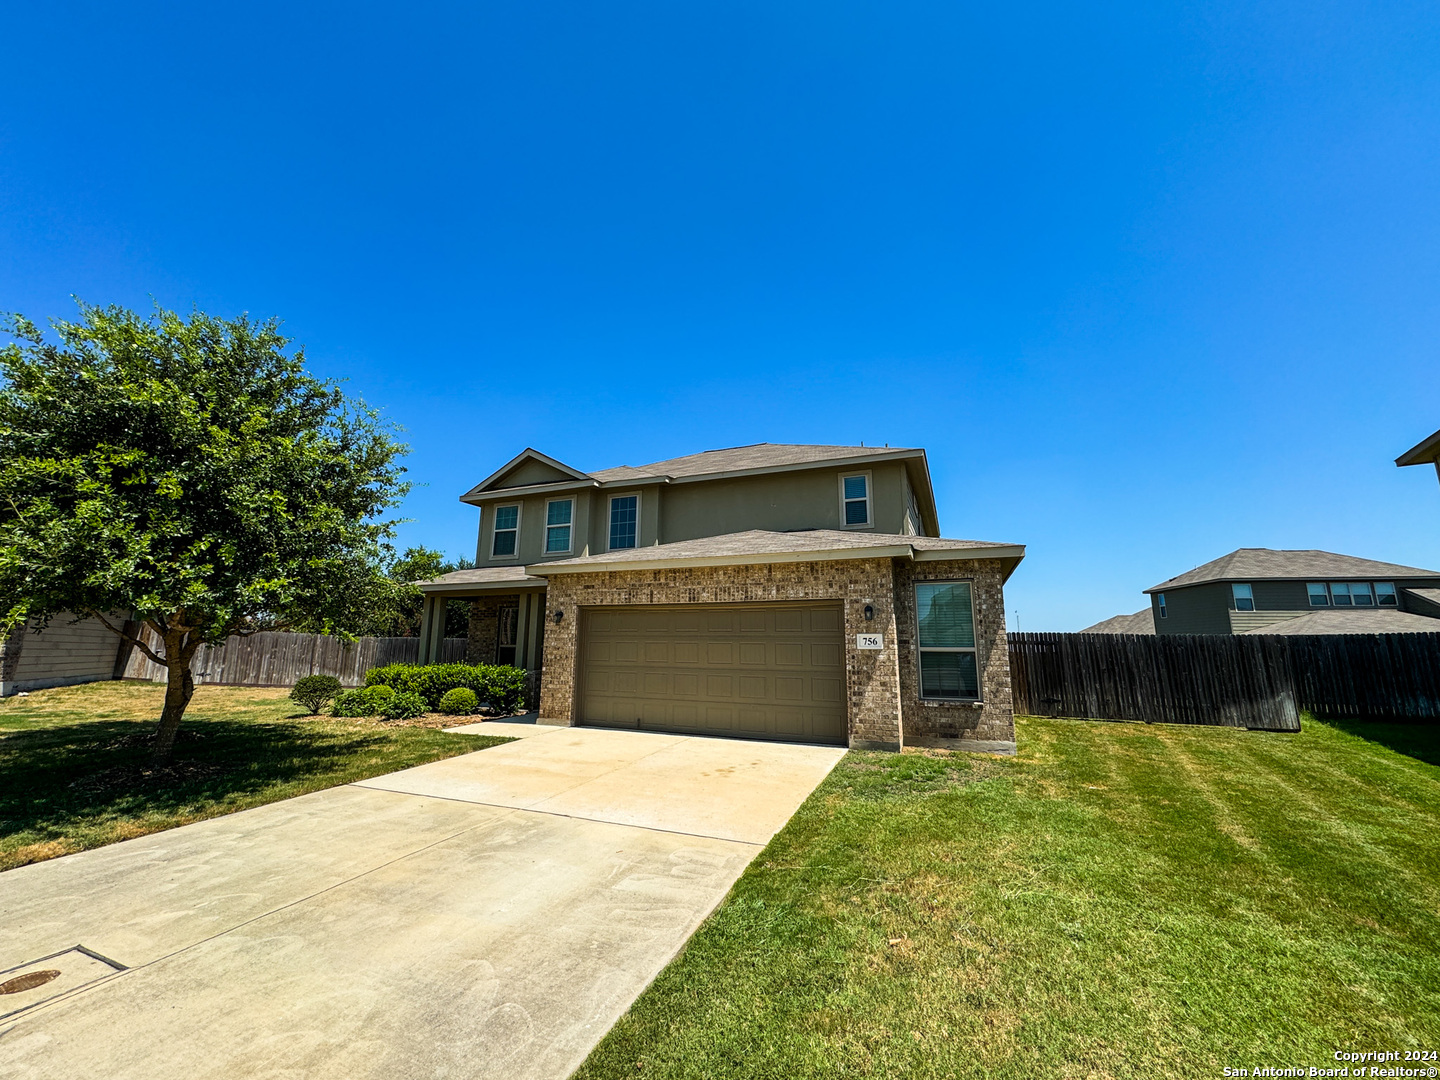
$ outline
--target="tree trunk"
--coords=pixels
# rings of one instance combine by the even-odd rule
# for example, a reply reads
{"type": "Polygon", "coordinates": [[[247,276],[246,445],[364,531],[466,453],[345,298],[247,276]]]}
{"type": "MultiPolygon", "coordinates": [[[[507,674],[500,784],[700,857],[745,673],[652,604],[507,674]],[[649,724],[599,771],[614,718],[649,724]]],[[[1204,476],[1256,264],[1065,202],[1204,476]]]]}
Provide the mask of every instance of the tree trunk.
{"type": "Polygon", "coordinates": [[[151,762],[152,768],[167,765],[172,755],[175,739],[184,713],[194,693],[194,680],[190,669],[194,651],[185,640],[186,636],[183,632],[172,630],[165,634],[167,685],[164,707],[156,733],[151,762]]]}

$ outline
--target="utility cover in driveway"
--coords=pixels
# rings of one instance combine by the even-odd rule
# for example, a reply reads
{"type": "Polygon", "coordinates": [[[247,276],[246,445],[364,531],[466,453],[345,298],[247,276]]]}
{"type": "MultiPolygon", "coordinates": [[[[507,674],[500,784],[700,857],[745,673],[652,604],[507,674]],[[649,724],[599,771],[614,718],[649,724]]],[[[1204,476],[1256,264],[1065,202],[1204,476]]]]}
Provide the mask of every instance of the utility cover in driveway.
{"type": "Polygon", "coordinates": [[[845,677],[840,605],[834,603],[772,603],[751,605],[636,606],[586,609],[581,629],[581,723],[652,730],[843,744],[847,741],[844,693],[845,677]]]}

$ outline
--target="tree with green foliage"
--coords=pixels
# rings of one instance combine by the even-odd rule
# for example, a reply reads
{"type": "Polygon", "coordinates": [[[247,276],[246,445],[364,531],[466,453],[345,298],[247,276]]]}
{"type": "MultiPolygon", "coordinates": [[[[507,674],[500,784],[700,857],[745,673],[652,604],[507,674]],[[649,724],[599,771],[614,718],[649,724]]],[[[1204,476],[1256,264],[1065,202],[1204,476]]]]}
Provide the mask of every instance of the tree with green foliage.
{"type": "Polygon", "coordinates": [[[276,320],[222,319],[196,312],[187,318],[159,309],[147,318],[119,307],[81,306],[78,322],[54,321],[54,342],[23,316],[9,316],[4,328],[14,341],[0,349],[0,630],[31,618],[43,625],[61,613],[95,618],[167,669],[167,692],[154,743],[154,762],[166,763],[194,687],[190,664],[199,647],[239,635],[303,624],[349,635],[395,591],[384,570],[394,523],[381,517],[407,490],[394,429],[360,401],[305,372],[303,348],[290,352],[276,320]],[[130,612],[159,637],[157,649],[115,614],[130,612]]]}

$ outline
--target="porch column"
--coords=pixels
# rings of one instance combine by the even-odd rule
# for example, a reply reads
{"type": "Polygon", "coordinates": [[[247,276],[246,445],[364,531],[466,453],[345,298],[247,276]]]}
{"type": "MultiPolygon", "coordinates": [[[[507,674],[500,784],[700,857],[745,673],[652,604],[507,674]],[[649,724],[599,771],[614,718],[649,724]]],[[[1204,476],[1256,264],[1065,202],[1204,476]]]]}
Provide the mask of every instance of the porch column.
{"type": "Polygon", "coordinates": [[[445,600],[443,596],[432,594],[425,594],[419,636],[419,663],[426,664],[438,662],[444,631],[445,600]]]}
{"type": "Polygon", "coordinates": [[[523,670],[530,670],[533,666],[533,630],[536,619],[535,593],[525,592],[519,595],[516,641],[516,657],[515,666],[523,670]]]}
{"type": "Polygon", "coordinates": [[[541,650],[541,638],[543,631],[543,624],[546,614],[546,593],[535,592],[530,594],[531,602],[531,619],[526,632],[526,654],[527,662],[523,665],[525,670],[532,671],[540,668],[544,662],[541,650]]]}

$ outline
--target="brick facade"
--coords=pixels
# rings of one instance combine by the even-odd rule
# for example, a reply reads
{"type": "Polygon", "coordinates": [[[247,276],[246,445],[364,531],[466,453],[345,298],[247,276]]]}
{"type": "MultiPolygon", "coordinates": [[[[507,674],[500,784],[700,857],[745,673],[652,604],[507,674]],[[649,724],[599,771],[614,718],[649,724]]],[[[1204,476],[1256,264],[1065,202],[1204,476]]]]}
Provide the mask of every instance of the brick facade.
{"type": "Polygon", "coordinates": [[[500,608],[517,607],[519,598],[515,593],[497,596],[488,596],[470,601],[467,638],[466,662],[472,664],[494,664],[496,660],[500,608]]]}
{"type": "Polygon", "coordinates": [[[546,723],[575,724],[579,613],[581,606],[741,603],[808,600],[839,600],[844,613],[847,708],[850,745],[854,748],[898,749],[907,735],[994,740],[1014,740],[999,561],[963,561],[912,565],[906,560],[879,559],[588,573],[555,574],[549,580],[546,607],[563,612],[561,624],[547,626],[539,718],[546,723]],[[913,651],[913,580],[922,577],[943,579],[968,578],[975,582],[975,612],[984,705],[922,705],[918,698],[918,660],[913,651]],[[857,650],[857,634],[882,633],[885,646],[879,650],[857,650]],[[871,607],[873,619],[865,619],[865,606],[871,607]]]}
{"type": "Polygon", "coordinates": [[[924,561],[894,560],[894,590],[900,634],[900,674],[903,726],[906,739],[1014,742],[1014,718],[1004,614],[1003,583],[1004,564],[996,560],[924,561]],[[924,701],[919,696],[919,657],[915,639],[916,625],[914,584],[919,581],[971,581],[981,699],[980,703],[952,703],[924,701]]]}

